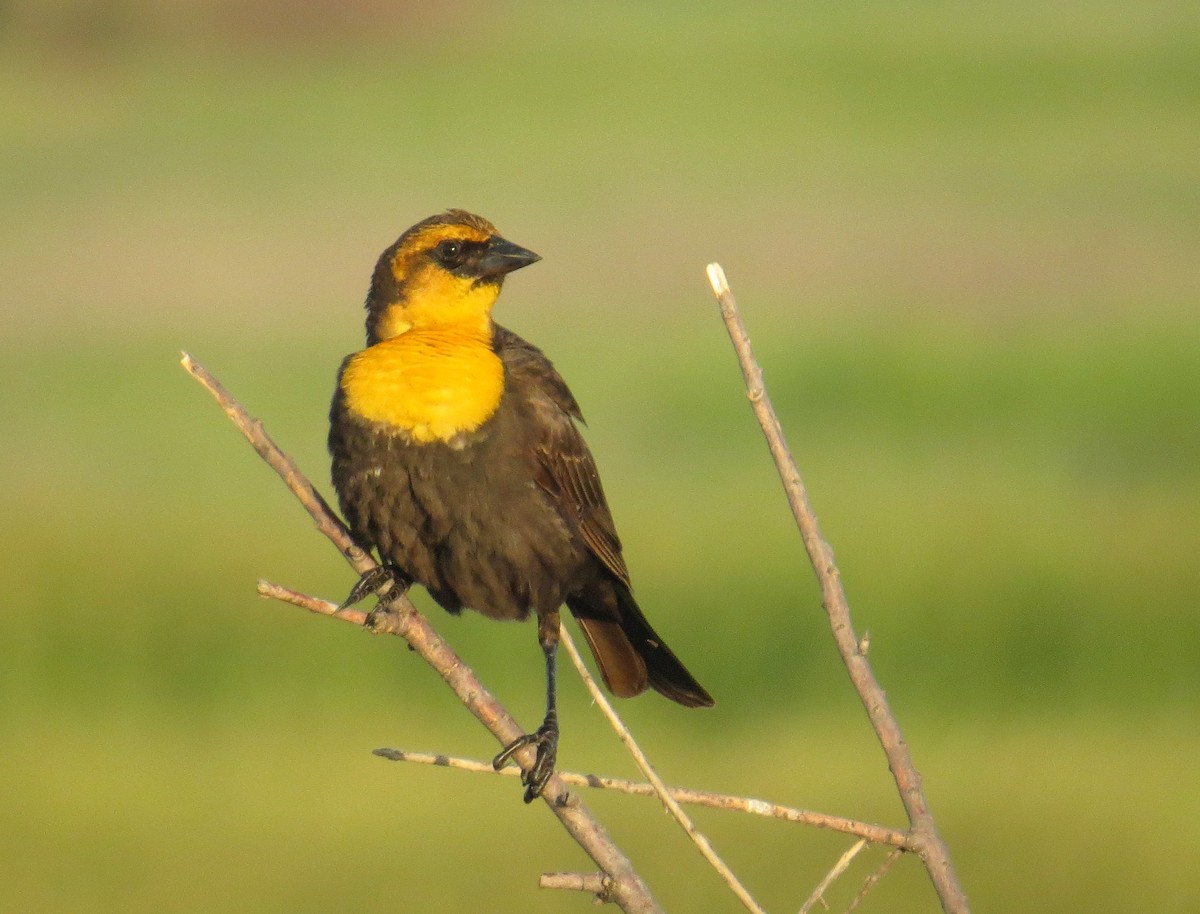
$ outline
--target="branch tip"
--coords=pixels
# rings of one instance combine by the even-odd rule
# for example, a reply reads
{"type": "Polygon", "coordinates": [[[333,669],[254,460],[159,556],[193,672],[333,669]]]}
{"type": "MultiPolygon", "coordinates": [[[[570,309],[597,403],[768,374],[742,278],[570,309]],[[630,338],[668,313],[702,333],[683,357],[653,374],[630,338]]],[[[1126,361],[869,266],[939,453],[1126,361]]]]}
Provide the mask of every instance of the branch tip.
{"type": "Polygon", "coordinates": [[[719,263],[714,262],[707,265],[706,271],[710,285],[715,295],[719,297],[727,295],[731,292],[725,273],[723,269],[719,263]]]}

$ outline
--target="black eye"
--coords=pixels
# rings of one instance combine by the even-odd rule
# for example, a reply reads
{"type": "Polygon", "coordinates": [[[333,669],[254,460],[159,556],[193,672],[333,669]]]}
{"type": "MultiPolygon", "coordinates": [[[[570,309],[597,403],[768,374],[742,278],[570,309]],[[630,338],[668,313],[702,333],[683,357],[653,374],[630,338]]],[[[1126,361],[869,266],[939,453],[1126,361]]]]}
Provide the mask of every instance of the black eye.
{"type": "Polygon", "coordinates": [[[462,242],[454,240],[445,240],[436,245],[433,251],[434,256],[440,263],[449,268],[453,268],[461,265],[465,258],[465,246],[462,242]]]}

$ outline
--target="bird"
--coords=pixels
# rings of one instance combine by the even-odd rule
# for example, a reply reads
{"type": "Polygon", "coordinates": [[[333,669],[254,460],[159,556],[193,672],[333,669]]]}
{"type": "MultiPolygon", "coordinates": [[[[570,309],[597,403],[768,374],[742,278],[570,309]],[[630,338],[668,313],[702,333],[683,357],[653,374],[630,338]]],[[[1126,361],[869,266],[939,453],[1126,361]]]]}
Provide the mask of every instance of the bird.
{"type": "Polygon", "coordinates": [[[523,746],[536,746],[535,762],[522,775],[526,804],[541,794],[556,765],[559,735],[555,663],[564,603],[579,624],[609,692],[627,698],[651,689],[685,707],[711,707],[715,702],[653,629],[634,598],[628,568],[594,460],[581,434],[582,412],[565,381],[542,351],[492,319],[492,310],[507,275],[541,260],[540,256],[505,239],[488,220],[460,209],[451,209],[416,223],[383,251],[376,264],[365,303],[366,346],[342,360],[330,410],[331,479],[352,539],[365,551],[378,553],[379,565],[361,577],[342,606],[382,592],[389,580],[402,592],[416,582],[452,615],[468,608],[494,620],[523,620],[534,614],[546,674],[546,713],[540,728],[508,744],[493,762],[498,770],[523,746]]]}

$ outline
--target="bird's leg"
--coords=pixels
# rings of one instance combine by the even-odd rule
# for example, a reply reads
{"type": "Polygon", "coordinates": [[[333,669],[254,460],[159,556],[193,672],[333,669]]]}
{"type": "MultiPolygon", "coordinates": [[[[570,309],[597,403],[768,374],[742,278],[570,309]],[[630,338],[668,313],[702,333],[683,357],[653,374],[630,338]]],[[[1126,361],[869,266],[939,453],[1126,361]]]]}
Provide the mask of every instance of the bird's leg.
{"type": "Polygon", "coordinates": [[[529,803],[539,796],[554,771],[556,761],[559,732],[556,705],[556,655],[559,639],[560,613],[556,610],[551,613],[540,614],[538,618],[538,629],[539,643],[545,656],[547,691],[546,715],[542,724],[533,734],[525,734],[505,747],[493,760],[493,766],[498,770],[503,767],[514,753],[524,746],[535,745],[537,749],[535,763],[522,774],[522,782],[526,787],[524,802],[529,803]]]}

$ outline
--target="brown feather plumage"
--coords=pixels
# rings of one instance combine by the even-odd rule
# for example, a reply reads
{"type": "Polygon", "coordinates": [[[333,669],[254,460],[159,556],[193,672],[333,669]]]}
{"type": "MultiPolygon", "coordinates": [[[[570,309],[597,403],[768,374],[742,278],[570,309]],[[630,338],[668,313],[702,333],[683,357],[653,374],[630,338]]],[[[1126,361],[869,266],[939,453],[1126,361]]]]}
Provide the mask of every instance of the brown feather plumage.
{"type": "MultiPolygon", "coordinates": [[[[420,582],[440,605],[454,614],[468,607],[494,619],[521,619],[536,613],[551,673],[559,607],[564,603],[578,620],[610,691],[625,698],[652,688],[684,706],[711,706],[712,698],[663,643],[634,600],[622,548],[593,458],[580,432],[581,411],[566,383],[540,350],[506,328],[492,324],[484,309],[482,336],[463,335],[464,345],[489,346],[503,370],[502,391],[485,418],[431,439],[359,413],[342,383],[350,357],[343,364],[331,409],[329,442],[334,485],[350,530],[360,547],[374,550],[403,583],[420,582]]],[[[479,283],[493,284],[491,293],[479,299],[488,310],[506,272],[538,257],[501,239],[488,221],[456,209],[416,224],[384,252],[374,273],[367,303],[367,339],[373,353],[400,344],[398,357],[379,361],[382,371],[404,370],[404,346],[439,318],[438,301],[406,299],[410,285],[448,295],[480,296],[479,283]],[[456,241],[455,228],[462,228],[462,247],[448,250],[456,241]],[[445,274],[438,274],[440,258],[451,259],[445,274]]],[[[536,794],[552,766],[557,734],[551,674],[547,722],[530,740],[539,742],[538,773],[529,776],[526,800],[536,794]]],[[[370,360],[356,363],[356,391],[366,384],[377,409],[399,382],[390,374],[371,389],[370,360]]],[[[466,298],[447,299],[460,315],[466,298]]]]}

